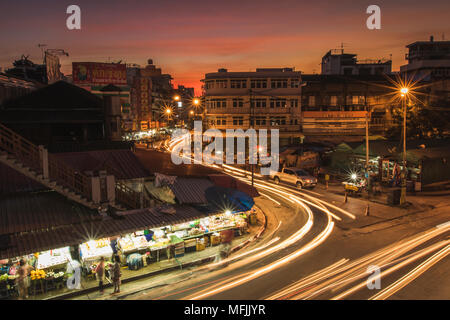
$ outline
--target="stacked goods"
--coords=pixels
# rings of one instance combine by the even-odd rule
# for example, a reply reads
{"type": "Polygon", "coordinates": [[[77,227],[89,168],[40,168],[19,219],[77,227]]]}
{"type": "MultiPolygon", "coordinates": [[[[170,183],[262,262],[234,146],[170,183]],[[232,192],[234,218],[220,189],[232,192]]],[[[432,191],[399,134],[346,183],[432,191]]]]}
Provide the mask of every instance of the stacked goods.
{"type": "Polygon", "coordinates": [[[64,276],[64,272],[60,271],[62,272],[56,272],[58,273],[52,272],[48,272],[46,275],[46,279],[52,279],[52,278],[56,279],[60,278],[64,276]]]}
{"type": "Polygon", "coordinates": [[[46,274],[44,270],[40,270],[39,269],[35,270],[32,270],[31,273],[31,280],[33,280],[44,279],[46,276],[46,274]]]}
{"type": "Polygon", "coordinates": [[[8,279],[8,274],[4,274],[0,276],[0,282],[5,281],[9,280],[8,279]]]}

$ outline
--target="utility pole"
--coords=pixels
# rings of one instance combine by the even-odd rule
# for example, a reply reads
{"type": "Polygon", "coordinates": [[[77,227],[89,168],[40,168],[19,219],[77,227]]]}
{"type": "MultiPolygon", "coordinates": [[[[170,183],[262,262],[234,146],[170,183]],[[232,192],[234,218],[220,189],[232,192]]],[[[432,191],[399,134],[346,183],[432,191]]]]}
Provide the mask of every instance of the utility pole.
{"type": "MultiPolygon", "coordinates": [[[[249,89],[250,103],[250,128],[253,129],[253,123],[254,119],[253,114],[254,110],[252,100],[252,91],[253,90],[249,89]]],[[[250,164],[251,166],[251,183],[253,187],[254,185],[254,164],[250,164]]],[[[250,152],[253,152],[251,151],[250,150],[250,140],[249,142],[249,161],[250,159],[250,152]]],[[[257,156],[258,158],[258,155],[257,156]]]]}
{"type": "Polygon", "coordinates": [[[369,216],[369,212],[370,194],[370,183],[369,162],[369,108],[367,104],[367,98],[366,100],[366,166],[365,171],[367,186],[367,193],[368,191],[367,200],[367,204],[365,216],[369,216]]]}
{"type": "Polygon", "coordinates": [[[407,96],[405,92],[402,97],[403,117],[403,164],[402,177],[401,190],[400,205],[402,205],[406,203],[406,185],[407,171],[406,150],[406,100],[407,96]]]}

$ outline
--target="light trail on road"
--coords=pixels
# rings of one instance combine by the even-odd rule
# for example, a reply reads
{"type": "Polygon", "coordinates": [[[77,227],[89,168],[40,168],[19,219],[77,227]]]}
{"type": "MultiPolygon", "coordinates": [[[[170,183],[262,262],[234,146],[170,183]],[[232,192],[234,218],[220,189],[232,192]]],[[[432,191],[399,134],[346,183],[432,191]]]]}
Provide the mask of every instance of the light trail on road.
{"type": "MultiPolygon", "coordinates": [[[[252,256],[248,256],[250,252],[243,253],[247,258],[240,260],[243,256],[239,255],[233,258],[239,261],[234,265],[235,269],[261,259],[299,242],[311,229],[314,222],[312,208],[316,209],[326,214],[327,224],[313,239],[287,255],[259,268],[213,283],[211,287],[189,295],[183,299],[202,299],[213,296],[241,285],[274,271],[313,249],[324,242],[331,233],[334,227],[333,219],[339,221],[343,220],[336,213],[342,214],[347,218],[356,219],[355,215],[320,198],[320,194],[304,189],[300,190],[265,181],[260,174],[254,174],[255,178],[253,184],[257,188],[261,195],[280,206],[282,204],[274,198],[280,198],[303,209],[308,214],[308,220],[300,229],[286,239],[277,244],[272,243],[252,256]]],[[[380,266],[387,269],[381,273],[380,278],[390,274],[446,245],[449,242],[443,241],[420,250],[403,257],[408,252],[447,231],[450,225],[442,225],[432,230],[418,235],[407,241],[400,241],[354,261],[345,258],[304,278],[266,298],[269,299],[311,299],[319,296],[327,292],[335,292],[343,289],[352,283],[368,276],[367,267],[374,265],[380,266]]],[[[442,258],[444,253],[440,253],[417,270],[400,281],[387,292],[391,295],[405,285],[410,282],[413,277],[417,277],[442,258]]],[[[223,171],[244,182],[250,184],[249,171],[223,164],[221,167],[223,171]]],[[[363,282],[337,295],[332,299],[342,299],[365,287],[367,282],[363,282]]],[[[184,140],[180,138],[176,143],[172,144],[169,150],[173,150],[175,146],[184,140]]],[[[211,167],[220,168],[216,165],[205,165],[211,167]]],[[[227,262],[235,261],[231,259],[227,262]]]]}
{"type": "MultiPolygon", "coordinates": [[[[374,265],[379,266],[380,269],[391,267],[380,274],[380,279],[431,253],[450,242],[450,240],[442,241],[412,253],[404,257],[398,258],[417,247],[435,238],[443,235],[450,230],[450,225],[442,225],[414,236],[407,240],[400,241],[367,255],[352,262],[347,259],[345,263],[341,261],[304,278],[297,282],[284,288],[265,299],[310,299],[322,295],[328,291],[335,292],[360,279],[368,277],[367,267],[374,265]]],[[[388,293],[393,294],[408,283],[427,270],[434,263],[443,258],[443,254],[437,256],[428,263],[419,268],[413,275],[407,277],[402,281],[393,289],[388,293]]],[[[342,299],[362,289],[367,285],[367,281],[355,286],[332,298],[333,299],[342,299]]],[[[374,281],[378,278],[373,276],[370,280],[374,281]]],[[[446,250],[444,254],[449,254],[446,250]]]]}

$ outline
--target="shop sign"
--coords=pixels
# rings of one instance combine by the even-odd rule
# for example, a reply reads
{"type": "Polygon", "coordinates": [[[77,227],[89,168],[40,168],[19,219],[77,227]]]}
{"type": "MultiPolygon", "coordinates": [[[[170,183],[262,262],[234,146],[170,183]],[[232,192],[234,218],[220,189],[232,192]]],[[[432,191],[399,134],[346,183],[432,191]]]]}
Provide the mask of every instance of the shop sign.
{"type": "Polygon", "coordinates": [[[122,85],[127,85],[126,68],[125,64],[86,62],[73,62],[72,65],[73,82],[76,84],[94,84],[105,85],[109,84],[122,85]]]}

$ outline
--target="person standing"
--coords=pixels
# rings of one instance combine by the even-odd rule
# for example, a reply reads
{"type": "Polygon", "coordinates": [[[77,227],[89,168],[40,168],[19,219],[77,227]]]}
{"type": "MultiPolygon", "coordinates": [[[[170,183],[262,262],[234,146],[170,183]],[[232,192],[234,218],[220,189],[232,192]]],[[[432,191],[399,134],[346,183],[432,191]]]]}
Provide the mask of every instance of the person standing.
{"type": "Polygon", "coordinates": [[[120,260],[119,256],[115,255],[114,258],[115,262],[113,266],[112,275],[114,287],[114,291],[113,294],[118,293],[120,293],[120,286],[121,282],[120,277],[121,277],[120,260]]]}
{"type": "Polygon", "coordinates": [[[19,293],[19,300],[22,300],[28,298],[28,293],[29,281],[28,276],[31,268],[24,259],[21,259],[19,263],[21,265],[20,266],[17,272],[18,276],[17,281],[19,293]]]}
{"type": "Polygon", "coordinates": [[[104,261],[105,261],[104,257],[101,257],[98,265],[95,270],[97,279],[99,282],[99,288],[100,294],[103,294],[104,291],[103,286],[105,278],[105,265],[104,261]]]}

